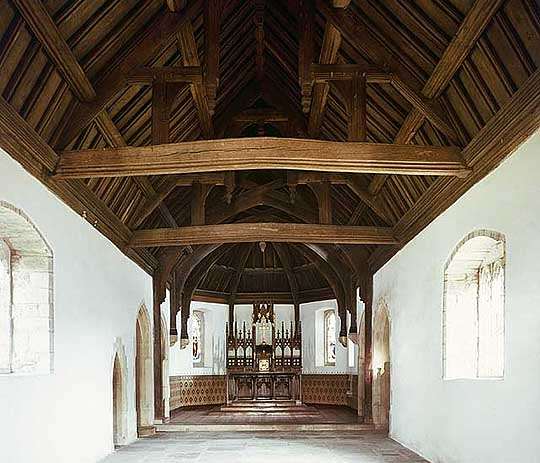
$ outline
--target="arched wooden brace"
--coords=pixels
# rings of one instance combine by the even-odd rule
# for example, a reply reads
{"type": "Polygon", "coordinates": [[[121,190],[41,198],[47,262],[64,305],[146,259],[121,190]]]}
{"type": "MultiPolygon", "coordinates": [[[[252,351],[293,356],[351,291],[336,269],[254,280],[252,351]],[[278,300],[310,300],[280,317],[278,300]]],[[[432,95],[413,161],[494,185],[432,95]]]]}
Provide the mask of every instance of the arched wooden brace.
{"type": "Polygon", "coordinates": [[[303,244],[301,245],[294,245],[297,250],[308,260],[316,264],[319,271],[328,282],[334,293],[338,306],[338,314],[340,318],[340,332],[339,336],[342,337],[347,335],[347,323],[345,299],[345,293],[342,280],[329,263],[323,257],[326,253],[320,251],[320,253],[315,251],[318,247],[318,246],[303,244]]]}
{"type": "MultiPolygon", "coordinates": [[[[257,201],[243,201],[239,204],[227,206],[227,214],[217,210],[208,216],[208,223],[222,223],[229,220],[238,214],[246,211],[260,205],[266,205],[276,209],[296,219],[304,222],[308,219],[315,219],[315,215],[312,217],[306,214],[301,206],[302,201],[298,201],[293,205],[287,205],[286,198],[281,198],[277,191],[263,196],[257,201]]],[[[217,249],[220,245],[205,245],[196,247],[192,254],[188,255],[180,262],[175,270],[175,282],[171,286],[172,290],[180,296],[183,292],[184,284],[190,273],[206,255],[217,249]]],[[[340,272],[345,264],[342,260],[335,257],[335,252],[327,247],[329,246],[309,245],[316,250],[323,260],[328,260],[332,255],[332,265],[335,271],[340,272]]],[[[170,324],[171,336],[177,336],[176,318],[181,306],[181,296],[176,297],[171,297],[171,303],[175,300],[175,305],[171,305],[170,318],[171,316],[170,324]]]]}
{"type": "Polygon", "coordinates": [[[325,245],[312,246],[310,243],[305,245],[327,262],[342,283],[343,291],[344,295],[342,301],[338,300],[338,311],[339,309],[340,301],[343,306],[342,313],[346,315],[343,317],[340,315],[341,322],[340,337],[347,336],[346,319],[347,310],[351,315],[351,323],[348,332],[356,334],[357,329],[356,320],[356,297],[352,298],[352,280],[356,279],[355,270],[352,266],[348,265],[351,261],[340,257],[345,257],[345,254],[339,253],[325,245]]]}
{"type": "Polygon", "coordinates": [[[177,324],[176,319],[182,303],[181,297],[184,287],[186,281],[194,267],[208,254],[220,246],[216,244],[214,245],[207,245],[197,246],[192,253],[184,257],[177,265],[174,269],[173,277],[174,279],[171,283],[171,296],[170,319],[170,336],[178,336],[177,324]]]}
{"type": "Polygon", "coordinates": [[[212,251],[205,256],[193,269],[187,278],[182,292],[181,303],[181,326],[180,339],[185,342],[189,337],[187,329],[187,324],[190,314],[190,307],[193,293],[197,287],[213,265],[230,249],[225,245],[221,245],[219,248],[212,251]]]}

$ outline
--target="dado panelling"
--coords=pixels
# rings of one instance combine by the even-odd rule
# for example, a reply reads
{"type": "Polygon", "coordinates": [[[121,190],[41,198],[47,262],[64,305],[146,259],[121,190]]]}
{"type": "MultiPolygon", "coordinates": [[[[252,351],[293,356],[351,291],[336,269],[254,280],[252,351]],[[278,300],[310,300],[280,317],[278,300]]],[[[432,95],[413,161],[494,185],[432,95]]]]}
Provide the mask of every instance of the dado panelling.
{"type": "Polygon", "coordinates": [[[315,374],[313,375],[302,375],[302,394],[303,402],[310,404],[349,405],[349,401],[347,393],[350,389],[350,376],[346,374],[315,374]]]}
{"type": "Polygon", "coordinates": [[[175,376],[170,378],[170,387],[171,391],[170,404],[171,410],[186,406],[208,405],[225,403],[226,399],[226,383],[225,376],[219,375],[201,375],[199,376],[188,375],[184,376],[175,376]]]}

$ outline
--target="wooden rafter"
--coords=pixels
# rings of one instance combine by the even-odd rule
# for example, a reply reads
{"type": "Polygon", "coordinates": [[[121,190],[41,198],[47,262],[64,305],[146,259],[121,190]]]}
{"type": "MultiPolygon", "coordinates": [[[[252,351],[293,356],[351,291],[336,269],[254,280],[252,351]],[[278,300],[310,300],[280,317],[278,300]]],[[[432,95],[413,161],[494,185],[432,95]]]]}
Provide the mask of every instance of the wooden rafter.
{"type": "MultiPolygon", "coordinates": [[[[28,23],[45,48],[76,95],[83,101],[89,101],[96,97],[96,92],[68,45],[62,37],[52,19],[41,2],[30,2],[26,0],[21,0],[16,3],[28,23]]],[[[126,142],[106,110],[102,110],[97,115],[95,121],[98,129],[111,147],[121,147],[126,146],[126,142]]],[[[135,181],[145,196],[153,195],[153,188],[150,182],[144,177],[134,177],[135,181]]],[[[175,222],[167,208],[163,206],[162,213],[167,223],[171,226],[175,226],[175,222]]]]}
{"type": "MultiPolygon", "coordinates": [[[[447,86],[470,52],[487,25],[491,20],[502,4],[504,0],[477,0],[468,12],[459,29],[452,39],[427,82],[424,86],[421,93],[424,98],[431,99],[437,97],[447,86]]],[[[408,115],[402,125],[395,139],[395,143],[409,143],[413,138],[427,114],[420,107],[409,100],[413,105],[413,109],[408,115]]],[[[388,176],[375,176],[369,188],[372,193],[377,194],[382,188],[388,176]]]]}
{"type": "Polygon", "coordinates": [[[362,52],[377,68],[393,73],[417,92],[421,90],[421,83],[416,75],[412,74],[401,61],[399,57],[390,52],[389,49],[372,34],[362,18],[349,8],[333,8],[328,4],[327,0],[315,0],[318,9],[326,18],[329,23],[345,38],[350,42],[355,44],[362,52]]]}
{"type": "Polygon", "coordinates": [[[302,111],[307,114],[310,110],[312,89],[312,80],[310,74],[310,67],[314,60],[314,52],[315,14],[312,0],[300,0],[299,11],[299,27],[300,31],[298,64],[299,76],[299,83],[301,87],[302,101],[302,111]]]}
{"type": "MultiPolygon", "coordinates": [[[[202,80],[201,81],[190,85],[190,88],[197,111],[202,132],[205,138],[212,138],[214,132],[212,118],[212,114],[209,106],[205,87],[202,80]]],[[[185,21],[178,34],[178,39],[179,47],[182,53],[184,66],[200,67],[200,62],[193,27],[191,21],[185,21]]]]}
{"type": "MultiPolygon", "coordinates": [[[[13,108],[10,104],[0,97],[0,147],[4,149],[28,171],[37,178],[71,207],[78,214],[83,216],[116,245],[123,250],[131,237],[131,231],[109,208],[106,204],[81,181],[57,181],[48,175],[57,157],[53,150],[13,108]]],[[[127,254],[143,268],[151,274],[157,266],[157,261],[150,253],[130,250],[127,254]]]]}
{"type": "Polygon", "coordinates": [[[79,99],[83,101],[92,101],[96,96],[95,91],[80,65],[75,58],[71,50],[61,35],[59,30],[46,9],[42,1],[22,0],[15,0],[15,4],[34,33],[43,45],[48,54],[79,99]]]}
{"type": "Polygon", "coordinates": [[[386,173],[416,175],[437,175],[466,176],[468,172],[456,148],[444,147],[346,142],[261,137],[249,138],[199,141],[144,147],[113,148],[98,150],[82,150],[62,153],[54,178],[60,179],[74,178],[176,174],[231,170],[272,169],[291,169],[359,173],[386,173]]]}
{"type": "Polygon", "coordinates": [[[288,280],[294,305],[296,306],[299,302],[299,287],[298,282],[293,270],[291,262],[291,257],[289,251],[287,247],[281,243],[274,243],[272,244],[276,251],[282,264],[288,280]]]}
{"type": "Polygon", "coordinates": [[[219,83],[220,49],[220,32],[222,9],[222,0],[208,0],[204,2],[205,8],[204,12],[205,16],[205,49],[206,71],[205,79],[206,93],[210,115],[213,115],[215,111],[217,92],[219,83]]]}
{"type": "Polygon", "coordinates": [[[396,244],[397,242],[393,235],[392,229],[383,227],[356,227],[332,225],[285,223],[262,223],[240,223],[213,225],[182,227],[174,229],[152,229],[135,231],[129,246],[134,248],[223,243],[242,243],[263,241],[282,242],[346,244],[396,244]]]}
{"type": "MultiPolygon", "coordinates": [[[[329,90],[329,83],[314,83],[312,93],[311,107],[309,116],[308,131],[311,137],[317,137],[319,134],[328,94],[329,90]]],[[[331,64],[335,63],[341,42],[341,35],[338,29],[332,23],[327,22],[324,33],[323,41],[320,53],[319,60],[319,64],[331,64]]]]}
{"type": "MultiPolygon", "coordinates": [[[[415,204],[398,222],[395,226],[396,235],[405,243],[411,239],[431,222],[432,218],[443,212],[471,187],[487,175],[490,171],[496,167],[523,142],[540,128],[540,71],[536,70],[509,101],[469,143],[464,149],[464,155],[474,167],[473,173],[466,179],[461,181],[453,181],[437,179],[423,194],[415,204]]],[[[385,251],[381,249],[370,258],[370,265],[375,272],[378,268],[400,249],[399,245],[385,251]]]]}
{"type": "Polygon", "coordinates": [[[108,66],[104,74],[97,79],[95,88],[97,88],[96,97],[87,102],[80,102],[76,105],[60,138],[60,146],[66,146],[77,136],[79,132],[91,122],[107,105],[116,94],[128,84],[128,75],[136,68],[144,64],[155,54],[157,49],[174,41],[174,35],[180,28],[185,21],[190,21],[193,16],[201,7],[201,0],[197,0],[190,3],[186,10],[181,13],[174,13],[170,12],[157,18],[149,24],[146,30],[138,36],[136,41],[122,53],[117,56],[108,66]]]}
{"type": "Polygon", "coordinates": [[[234,304],[239,285],[241,280],[242,274],[245,268],[247,261],[253,250],[253,246],[246,246],[243,250],[238,263],[233,274],[231,279],[228,285],[229,289],[229,304],[234,304]]]}

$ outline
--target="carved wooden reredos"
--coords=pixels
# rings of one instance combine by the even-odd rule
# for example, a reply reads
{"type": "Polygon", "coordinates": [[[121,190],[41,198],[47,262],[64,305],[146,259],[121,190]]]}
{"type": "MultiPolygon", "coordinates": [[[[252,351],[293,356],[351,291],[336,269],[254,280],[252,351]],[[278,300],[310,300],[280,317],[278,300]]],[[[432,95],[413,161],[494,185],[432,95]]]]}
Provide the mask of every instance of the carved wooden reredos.
{"type": "Polygon", "coordinates": [[[302,335],[301,324],[299,319],[277,322],[274,310],[274,303],[253,303],[251,322],[233,320],[232,326],[226,325],[227,355],[226,365],[229,372],[270,371],[300,371],[302,366],[302,335]]]}

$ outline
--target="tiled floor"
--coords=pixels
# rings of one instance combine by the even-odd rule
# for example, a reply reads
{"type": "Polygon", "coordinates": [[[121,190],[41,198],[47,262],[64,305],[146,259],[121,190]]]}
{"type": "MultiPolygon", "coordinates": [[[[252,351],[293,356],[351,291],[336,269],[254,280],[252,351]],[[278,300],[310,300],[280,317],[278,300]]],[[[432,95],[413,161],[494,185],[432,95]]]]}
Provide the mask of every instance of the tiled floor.
{"type": "Polygon", "coordinates": [[[347,407],[331,406],[314,405],[300,407],[296,413],[270,413],[266,412],[258,413],[242,413],[220,412],[220,406],[212,406],[198,407],[190,409],[179,409],[172,412],[170,424],[196,425],[205,424],[285,424],[310,424],[314,423],[323,424],[351,424],[360,422],[355,411],[347,407]]]}
{"type": "Polygon", "coordinates": [[[283,433],[258,432],[254,433],[160,433],[153,437],[140,440],[119,450],[105,459],[102,463],[181,463],[185,462],[202,463],[266,463],[270,462],[289,463],[409,463],[426,461],[407,449],[381,434],[373,433],[330,433],[326,432],[312,433],[283,433]]]}

